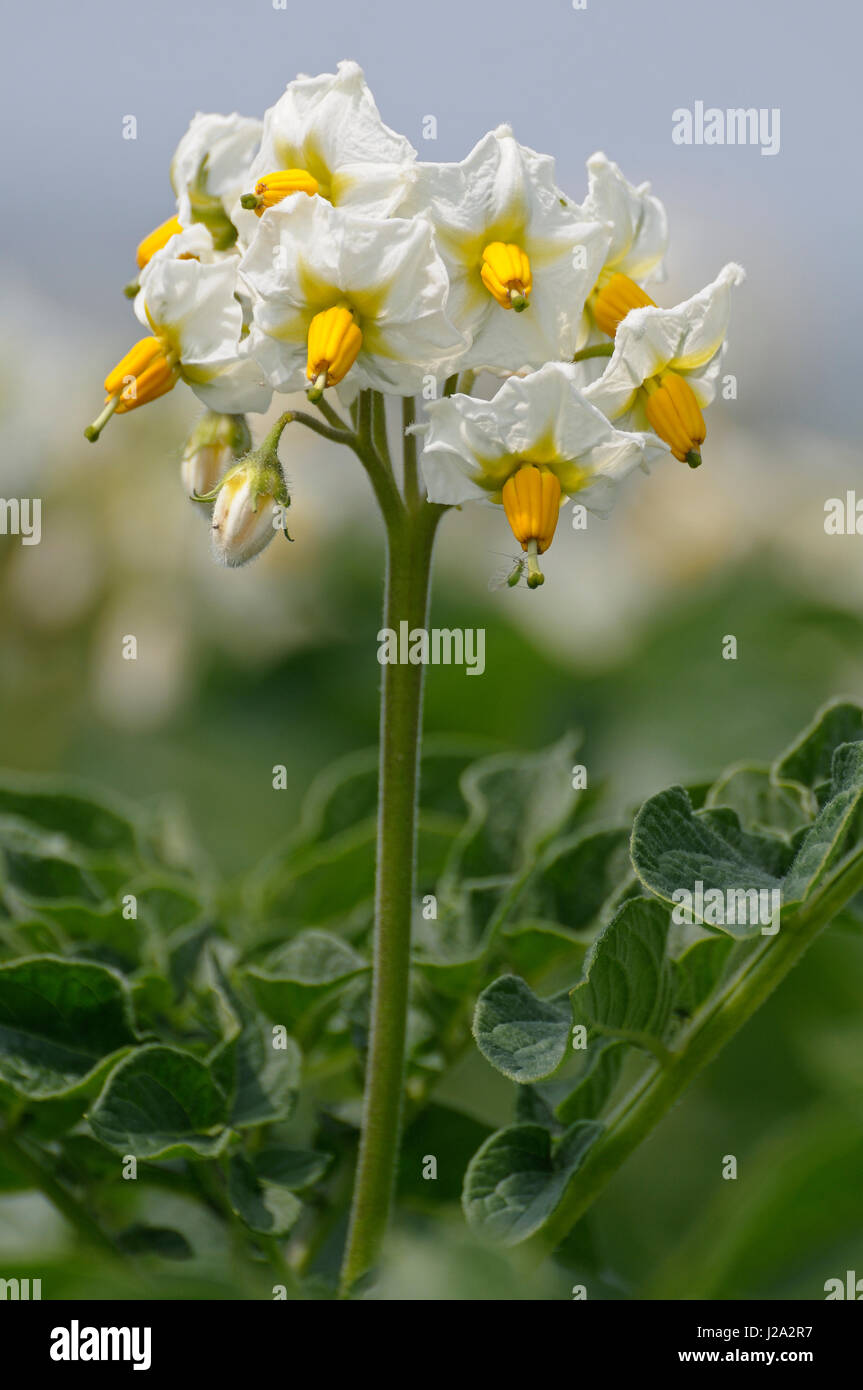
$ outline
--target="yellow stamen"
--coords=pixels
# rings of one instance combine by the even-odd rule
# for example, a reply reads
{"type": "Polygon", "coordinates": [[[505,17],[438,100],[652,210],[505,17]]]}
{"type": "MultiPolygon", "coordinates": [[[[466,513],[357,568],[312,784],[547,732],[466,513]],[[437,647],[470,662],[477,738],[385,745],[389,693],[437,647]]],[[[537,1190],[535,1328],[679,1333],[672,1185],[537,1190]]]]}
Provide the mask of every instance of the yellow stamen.
{"type": "Polygon", "coordinates": [[[138,341],[105,378],[106,401],[102,412],[85,431],[85,436],[92,442],[96,441],[111,415],[126,413],[157,398],[173,388],[178,378],[179,372],[175,354],[167,349],[157,337],[151,336],[138,341]]]}
{"type": "Polygon", "coordinates": [[[501,307],[521,312],[527,307],[532,287],[532,277],[529,259],[525,251],[518,245],[492,242],[485,247],[482,254],[481,276],[483,283],[501,307]]]}
{"type": "Polygon", "coordinates": [[[136,259],[139,269],[143,269],[149,262],[155,253],[163,247],[171,237],[178,234],[183,230],[178,218],[175,216],[168,219],[153,230],[138,244],[136,255],[136,259]]]}
{"type": "Polygon", "coordinates": [[[288,169],[269,174],[257,182],[253,194],[244,195],[241,200],[242,206],[255,212],[259,218],[265,211],[293,193],[302,192],[311,197],[319,192],[318,182],[308,171],[301,169],[288,169]]]}
{"type": "Polygon", "coordinates": [[[308,342],[307,378],[312,384],[308,390],[309,399],[315,401],[320,399],[326,387],[335,385],[342,380],[355,362],[362,345],[363,335],[348,305],[337,305],[315,315],[309,327],[308,342]]]}
{"type": "Polygon", "coordinates": [[[628,276],[619,273],[614,275],[602,286],[595,288],[590,301],[595,321],[600,331],[613,339],[619,324],[633,308],[655,306],[655,302],[628,276]]]}
{"type": "Polygon", "coordinates": [[[646,413],[648,421],[658,436],[666,442],[677,459],[688,462],[692,468],[701,464],[700,448],[706,437],[706,428],[703,416],[691,386],[684,378],[672,371],[666,371],[644,383],[646,395],[646,413]]]}
{"type": "Polygon", "coordinates": [[[562,492],[559,480],[549,469],[525,463],[504,484],[502,492],[503,506],[514,535],[528,555],[528,584],[532,589],[543,583],[544,579],[537,563],[537,555],[545,553],[553,540],[558,520],[562,492]]]}

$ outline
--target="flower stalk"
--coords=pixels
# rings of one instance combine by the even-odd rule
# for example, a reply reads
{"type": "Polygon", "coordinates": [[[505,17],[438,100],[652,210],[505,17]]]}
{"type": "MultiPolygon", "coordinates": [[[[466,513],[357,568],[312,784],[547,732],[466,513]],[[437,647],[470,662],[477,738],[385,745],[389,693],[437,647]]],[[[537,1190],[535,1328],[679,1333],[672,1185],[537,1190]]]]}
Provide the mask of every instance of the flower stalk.
{"type": "MultiPolygon", "coordinates": [[[[409,992],[410,944],[416,865],[416,827],[424,677],[423,664],[386,664],[381,694],[377,857],[371,1017],[362,1128],[350,1223],[341,1276],[341,1296],[348,1296],[357,1283],[376,1263],[388,1225],[400,1142],[405,1068],[405,1045],[409,992]]],[[[368,467],[385,516],[387,551],[383,625],[397,630],[404,620],[413,629],[427,625],[433,547],[437,527],[445,508],[427,502],[415,485],[415,441],[404,435],[405,500],[400,497],[390,468],[380,455],[384,429],[383,400],[362,399],[355,450],[368,467]]],[[[406,404],[403,418],[410,420],[411,408],[406,404]]]]}

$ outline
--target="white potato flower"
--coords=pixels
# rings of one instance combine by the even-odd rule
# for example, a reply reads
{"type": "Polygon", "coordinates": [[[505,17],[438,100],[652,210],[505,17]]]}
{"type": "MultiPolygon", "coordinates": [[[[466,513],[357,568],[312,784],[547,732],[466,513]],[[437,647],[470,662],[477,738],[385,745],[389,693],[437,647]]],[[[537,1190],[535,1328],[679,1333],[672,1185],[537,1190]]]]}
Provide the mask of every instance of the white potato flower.
{"type": "Polygon", "coordinates": [[[339,63],[336,75],[301,76],[289,84],[281,98],[265,114],[261,148],[251,168],[241,207],[233,211],[243,241],[252,239],[255,217],[262,217],[268,209],[295,193],[320,196],[337,207],[348,207],[382,218],[392,213],[413,181],[416,152],[408,140],[384,125],[359,64],[349,61],[339,63]]]}
{"type": "Polygon", "coordinates": [[[663,261],[668,245],[668,223],[665,209],[661,201],[650,192],[650,184],[646,182],[636,186],[628,182],[618,166],[600,151],[588,158],[589,191],[583,210],[599,221],[611,224],[612,234],[602,272],[621,272],[641,284],[665,278],[663,261]]]}
{"type": "Polygon", "coordinates": [[[135,302],[135,314],[150,333],[136,343],[105,378],[106,401],[99,416],[85,432],[88,439],[95,442],[111,415],[126,413],[152,401],[172,389],[180,379],[186,382],[198,398],[213,411],[232,414],[266,411],[272,393],[256,363],[240,351],[244,312],[236,294],[239,257],[227,254],[207,264],[193,256],[175,256],[173,242],[182,244],[183,232],[153,256],[141,274],[141,287],[135,302]]]}
{"type": "Polygon", "coordinates": [[[175,151],[170,170],[172,184],[177,200],[178,217],[182,226],[187,227],[198,221],[210,229],[216,249],[227,249],[236,239],[236,229],[231,221],[231,211],[248,183],[252,163],[260,142],[263,127],[259,120],[234,114],[228,115],[197,113],[175,151]]]}
{"type": "Polygon", "coordinates": [[[745,279],[742,267],[730,262],[713,282],[691,298],[668,310],[654,306],[633,309],[617,327],[613,353],[602,375],[585,388],[584,394],[610,418],[637,429],[652,428],[669,446],[676,457],[694,467],[701,462],[700,448],[707,434],[701,411],[712,401],[729,322],[731,290],[745,279]]]}
{"type": "Polygon", "coordinates": [[[480,499],[502,504],[515,536],[528,556],[528,583],[532,588],[543,581],[536,559],[552,544],[561,504],[576,493],[588,508],[604,515],[610,509],[616,484],[650,455],[667,451],[653,436],[622,432],[577,388],[577,367],[553,361],[532,374],[507,380],[491,401],[460,394],[428,404],[428,422],[416,431],[425,435],[422,468],[430,501],[452,505],[480,499]]]}
{"type": "Polygon", "coordinates": [[[603,265],[585,305],[586,327],[613,337],[618,324],[632,308],[650,305],[654,302],[643,288],[644,284],[665,279],[664,258],[668,243],[668,222],[663,203],[650,192],[649,182],[636,186],[629,183],[617,165],[599,151],[588,160],[589,190],[584,212],[611,226],[611,239],[603,265]]]}
{"type": "Polygon", "coordinates": [[[519,144],[505,124],[485,136],[461,163],[422,164],[402,212],[428,213],[451,281],[450,316],[470,340],[460,367],[514,370],[572,357],[583,337],[582,314],[585,300],[602,267],[611,232],[562,195],[556,184],[554,160],[519,144]]]}
{"type": "Polygon", "coordinates": [[[241,273],[252,294],[252,324],[244,350],[257,359],[272,387],[282,392],[307,387],[313,400],[350,374],[349,387],[369,387],[389,393],[414,394],[429,376],[441,378],[464,348],[464,340],[446,316],[447,278],[443,263],[435,248],[431,226],[425,219],[379,219],[337,209],[321,198],[291,198],[268,211],[241,263],[241,273]]]}

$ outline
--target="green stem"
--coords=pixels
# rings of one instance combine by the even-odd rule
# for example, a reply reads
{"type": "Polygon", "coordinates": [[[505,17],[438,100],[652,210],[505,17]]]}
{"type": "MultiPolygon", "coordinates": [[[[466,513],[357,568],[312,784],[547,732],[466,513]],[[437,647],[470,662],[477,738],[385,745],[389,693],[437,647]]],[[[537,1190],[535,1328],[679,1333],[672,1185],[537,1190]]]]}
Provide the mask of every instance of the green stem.
{"type": "Polygon", "coordinates": [[[604,1133],[591,1148],[549,1221],[525,1248],[539,1260],[554,1251],[628,1157],[650,1133],[693,1080],[760,1007],[842,907],[863,885],[863,851],[840,867],[809,907],[799,910],[783,924],[779,936],[769,938],[730,980],[720,985],[680,1034],[667,1060],[652,1065],[632,1091],[604,1121],[604,1133]]]}
{"type": "Polygon", "coordinates": [[[348,442],[366,469],[386,524],[388,535],[398,532],[404,523],[405,509],[391,469],[376,450],[373,438],[373,392],[364,390],[360,394],[356,434],[349,435],[348,442]]]}
{"type": "Polygon", "coordinates": [[[614,348],[614,344],[610,342],[596,345],[584,348],[575,353],[572,360],[575,363],[595,358],[609,357],[613,354],[614,348]]]}
{"type": "Polygon", "coordinates": [[[382,393],[374,392],[372,398],[372,438],[375,451],[388,471],[392,471],[387,431],[386,410],[385,398],[382,393]]]}
{"type": "Polygon", "coordinates": [[[419,503],[420,497],[417,456],[417,444],[416,435],[406,433],[416,420],[416,409],[414,397],[403,397],[402,402],[402,421],[405,499],[409,508],[415,508],[419,503]]]}
{"type": "Polygon", "coordinates": [[[317,408],[330,425],[336,429],[347,432],[351,428],[348,424],[330,404],[324,397],[317,404],[317,408]]]}
{"type": "MultiPolygon", "coordinates": [[[[415,877],[416,822],[424,665],[395,663],[384,665],[380,725],[379,796],[372,999],[362,1129],[350,1224],[341,1277],[342,1296],[348,1296],[358,1280],[372,1269],[380,1253],[389,1218],[400,1141],[405,1067],[405,1046],[409,988],[410,939],[415,877]]],[[[422,501],[417,507],[403,508],[395,523],[387,525],[387,561],[384,626],[397,632],[404,621],[409,630],[426,627],[434,535],[444,509],[422,501]]]]}
{"type": "Polygon", "coordinates": [[[48,1200],[89,1245],[106,1253],[116,1253],[116,1246],[111,1238],[83,1206],[78,1199],[57,1180],[35,1152],[21,1141],[15,1139],[7,1132],[0,1135],[0,1154],[9,1165],[45,1196],[48,1200]]]}
{"type": "Polygon", "coordinates": [[[292,411],[280,420],[274,428],[273,432],[278,431],[276,436],[277,442],[284,424],[291,422],[299,423],[332,442],[353,446],[354,436],[352,432],[346,429],[333,427],[304,412],[298,411],[292,411]]]}

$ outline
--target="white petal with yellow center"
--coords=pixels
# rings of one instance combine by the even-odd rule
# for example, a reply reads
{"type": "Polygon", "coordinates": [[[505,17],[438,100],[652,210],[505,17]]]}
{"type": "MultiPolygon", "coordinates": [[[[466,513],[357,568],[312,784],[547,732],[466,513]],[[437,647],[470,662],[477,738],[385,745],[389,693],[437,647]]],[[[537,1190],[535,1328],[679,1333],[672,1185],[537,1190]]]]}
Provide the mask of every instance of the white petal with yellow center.
{"type": "Polygon", "coordinates": [[[481,499],[499,502],[504,484],[523,464],[534,463],[555,473],[565,497],[577,494],[590,509],[604,514],[611,506],[615,485],[641,463],[647,442],[644,436],[620,431],[576,388],[577,370],[570,364],[550,363],[528,376],[509,378],[490,402],[461,394],[428,404],[423,436],[422,469],[431,501],[453,505],[481,499]]]}
{"type": "Polygon", "coordinates": [[[256,358],[273,387],[283,392],[305,387],[308,332],[314,316],[341,304],[349,307],[362,333],[362,346],[344,381],[348,390],[363,386],[404,395],[420,391],[426,376],[444,377],[465,346],[446,314],[447,288],[446,270],[435,248],[431,226],[425,219],[379,219],[341,211],[320,198],[291,198],[267,211],[241,264],[241,273],[252,294],[252,326],[244,349],[256,358]]]}
{"type": "Polygon", "coordinates": [[[509,126],[501,126],[484,137],[462,163],[418,165],[416,184],[400,211],[405,215],[426,212],[434,224],[438,245],[451,279],[450,316],[471,341],[461,363],[462,367],[514,370],[572,356],[583,338],[582,308],[605,260],[610,232],[562,194],[556,184],[554,160],[517,143],[509,126]],[[529,303],[522,313],[513,313],[501,307],[482,281],[483,252],[490,243],[518,246],[529,260],[532,278],[529,303]]]}
{"type": "Polygon", "coordinates": [[[244,313],[236,297],[239,258],[230,254],[210,263],[173,257],[170,243],[149,262],[141,277],[141,289],[135,303],[136,316],[179,358],[180,374],[198,397],[215,412],[235,413],[266,410],[272,394],[258,365],[240,352],[244,313]]]}
{"type": "Polygon", "coordinates": [[[601,375],[585,388],[585,395],[615,421],[634,408],[639,387],[665,369],[670,369],[687,379],[701,408],[708,405],[713,398],[730,315],[731,291],[746,278],[740,266],[730,262],[709,286],[674,308],[649,307],[632,310],[617,329],[613,353],[601,375]]]}
{"type": "Polygon", "coordinates": [[[336,205],[383,217],[390,215],[404,196],[413,179],[416,152],[408,140],[384,124],[359,64],[349,61],[339,63],[337,73],[297,77],[265,115],[261,148],[252,170],[253,180],[280,169],[305,169],[318,181],[320,195],[336,205]]]}

